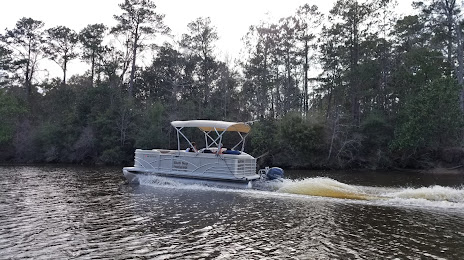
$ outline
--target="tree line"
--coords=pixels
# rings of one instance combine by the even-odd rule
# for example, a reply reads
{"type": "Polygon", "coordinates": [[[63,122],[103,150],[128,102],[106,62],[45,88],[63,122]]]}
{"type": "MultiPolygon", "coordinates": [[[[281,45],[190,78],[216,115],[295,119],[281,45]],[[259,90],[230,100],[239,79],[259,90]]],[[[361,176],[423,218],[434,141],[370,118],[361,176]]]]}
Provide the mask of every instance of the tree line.
{"type": "Polygon", "coordinates": [[[463,27],[462,4],[453,0],[430,0],[413,3],[414,14],[400,16],[395,12],[395,0],[338,0],[328,14],[323,14],[316,5],[305,4],[297,9],[293,15],[273,21],[264,21],[250,27],[243,39],[242,56],[234,62],[217,57],[215,44],[220,36],[208,17],[199,17],[187,25],[187,33],[176,37],[164,23],[164,15],[157,13],[155,2],[148,0],[126,0],[119,4],[122,13],[113,16],[118,25],[110,28],[103,24],[90,24],[78,32],[64,26],[45,28],[44,22],[28,18],[21,18],[12,29],[6,29],[0,38],[0,162],[35,162],[124,164],[132,162],[134,148],[176,148],[176,141],[169,122],[174,120],[205,119],[252,122],[253,128],[247,147],[250,153],[261,158],[260,163],[292,167],[317,168],[372,168],[457,166],[464,163],[463,136],[464,89],[463,27]],[[44,58],[53,61],[61,67],[62,77],[39,81],[37,76],[42,70],[40,63],[44,58]],[[68,75],[70,61],[80,59],[88,64],[88,70],[80,75],[68,75]],[[142,67],[140,62],[148,56],[152,57],[148,65],[142,67]],[[161,43],[157,40],[163,38],[175,39],[161,43]]]}

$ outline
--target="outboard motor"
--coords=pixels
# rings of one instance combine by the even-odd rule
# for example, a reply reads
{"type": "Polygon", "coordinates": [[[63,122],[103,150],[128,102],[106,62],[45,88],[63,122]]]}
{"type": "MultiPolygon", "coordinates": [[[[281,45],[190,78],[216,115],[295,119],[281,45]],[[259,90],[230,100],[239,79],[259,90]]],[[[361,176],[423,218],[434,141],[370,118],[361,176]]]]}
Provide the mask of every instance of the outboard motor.
{"type": "Polygon", "coordinates": [[[282,169],[278,167],[272,167],[267,171],[266,176],[269,180],[282,179],[284,178],[284,173],[283,169],[282,169]]]}

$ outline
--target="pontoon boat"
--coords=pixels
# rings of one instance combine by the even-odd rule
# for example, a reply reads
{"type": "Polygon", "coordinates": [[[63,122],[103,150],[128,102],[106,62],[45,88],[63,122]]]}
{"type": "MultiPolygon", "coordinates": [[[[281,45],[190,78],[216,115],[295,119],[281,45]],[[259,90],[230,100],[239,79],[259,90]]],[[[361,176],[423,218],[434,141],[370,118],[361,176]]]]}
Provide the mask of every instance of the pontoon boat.
{"type": "Polygon", "coordinates": [[[245,123],[204,120],[191,120],[189,121],[174,121],[170,124],[176,129],[177,137],[177,150],[167,150],[161,149],[145,150],[137,149],[135,152],[135,162],[133,167],[127,167],[123,168],[123,172],[128,181],[132,183],[139,183],[142,176],[151,176],[173,178],[181,181],[186,179],[190,183],[221,183],[236,184],[241,187],[252,188],[254,182],[264,178],[269,179],[274,179],[283,177],[283,171],[279,168],[266,168],[266,170],[260,170],[257,174],[256,163],[256,158],[244,152],[245,143],[245,139],[250,130],[250,126],[245,123]],[[197,128],[204,133],[205,144],[204,148],[196,150],[192,141],[181,131],[186,128],[197,128]],[[225,148],[223,144],[223,137],[226,132],[233,132],[237,133],[239,142],[233,147],[225,148]],[[185,140],[186,145],[194,152],[189,152],[181,148],[181,140],[185,140]]]}

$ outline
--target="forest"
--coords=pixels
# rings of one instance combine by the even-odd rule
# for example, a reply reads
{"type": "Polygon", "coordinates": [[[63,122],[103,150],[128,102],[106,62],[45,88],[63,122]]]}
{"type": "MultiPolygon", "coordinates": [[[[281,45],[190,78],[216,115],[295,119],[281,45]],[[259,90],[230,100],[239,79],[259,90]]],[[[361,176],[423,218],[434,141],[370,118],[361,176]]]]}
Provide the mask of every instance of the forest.
{"type": "Polygon", "coordinates": [[[243,40],[242,56],[233,61],[219,58],[215,44],[220,35],[209,17],[200,17],[189,23],[185,33],[170,41],[158,41],[174,34],[164,22],[165,15],[157,12],[154,0],[124,0],[119,5],[121,13],[113,16],[118,25],[90,24],[78,32],[64,26],[49,28],[41,21],[25,17],[0,34],[0,163],[65,163],[111,165],[131,165],[135,148],[177,148],[175,132],[169,123],[174,120],[205,119],[250,122],[252,129],[246,145],[247,152],[260,158],[260,164],[303,169],[371,169],[457,167],[464,165],[464,84],[464,18],[461,12],[463,2],[452,0],[427,0],[413,3],[414,13],[402,16],[395,12],[396,0],[337,0],[328,14],[321,13],[318,6],[307,4],[299,7],[292,16],[251,25],[243,40]],[[55,62],[61,70],[62,77],[39,79],[43,59],[55,62]],[[68,75],[69,63],[75,60],[85,61],[87,70],[78,75],[68,75]],[[150,56],[149,63],[140,61],[150,56]]]}

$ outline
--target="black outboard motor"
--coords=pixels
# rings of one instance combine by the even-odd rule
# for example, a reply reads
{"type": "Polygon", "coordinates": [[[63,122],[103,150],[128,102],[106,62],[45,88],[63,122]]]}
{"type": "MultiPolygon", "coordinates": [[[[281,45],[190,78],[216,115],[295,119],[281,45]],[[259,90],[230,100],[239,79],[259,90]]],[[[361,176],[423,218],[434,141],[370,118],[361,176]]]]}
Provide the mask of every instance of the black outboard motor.
{"type": "Polygon", "coordinates": [[[282,179],[284,178],[284,173],[283,169],[282,169],[278,167],[272,167],[267,171],[266,175],[269,180],[282,179]]]}

